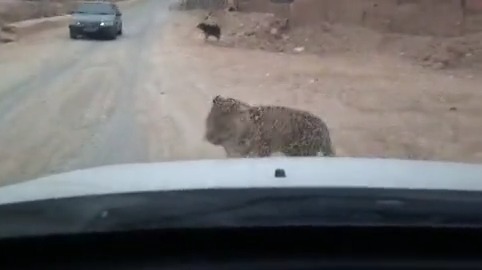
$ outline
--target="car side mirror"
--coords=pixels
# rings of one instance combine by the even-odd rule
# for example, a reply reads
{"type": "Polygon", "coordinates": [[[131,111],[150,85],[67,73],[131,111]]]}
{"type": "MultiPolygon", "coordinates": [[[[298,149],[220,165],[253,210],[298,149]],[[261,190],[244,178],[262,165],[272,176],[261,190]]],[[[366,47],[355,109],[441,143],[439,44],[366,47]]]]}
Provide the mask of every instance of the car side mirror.
{"type": "Polygon", "coordinates": [[[119,12],[115,15],[120,16],[122,16],[122,14],[123,13],[119,12]]]}

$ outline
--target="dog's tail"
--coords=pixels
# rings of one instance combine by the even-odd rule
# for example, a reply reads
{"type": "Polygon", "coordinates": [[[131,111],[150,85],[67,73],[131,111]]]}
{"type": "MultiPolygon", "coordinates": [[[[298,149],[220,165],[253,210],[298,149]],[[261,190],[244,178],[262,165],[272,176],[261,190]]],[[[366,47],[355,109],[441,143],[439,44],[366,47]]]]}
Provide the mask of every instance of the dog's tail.
{"type": "Polygon", "coordinates": [[[209,11],[205,18],[204,19],[205,21],[209,20],[212,16],[213,15],[213,11],[209,11]]]}

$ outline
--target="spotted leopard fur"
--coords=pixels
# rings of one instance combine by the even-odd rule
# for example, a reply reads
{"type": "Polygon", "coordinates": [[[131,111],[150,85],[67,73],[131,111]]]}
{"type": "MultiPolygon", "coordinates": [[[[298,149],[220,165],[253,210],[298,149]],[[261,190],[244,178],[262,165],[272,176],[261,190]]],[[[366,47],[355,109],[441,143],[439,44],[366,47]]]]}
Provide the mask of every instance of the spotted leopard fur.
{"type": "Polygon", "coordinates": [[[329,129],[322,119],[308,112],[281,106],[251,106],[239,100],[218,96],[213,99],[213,104],[206,123],[207,129],[206,138],[211,144],[223,146],[228,156],[250,157],[267,157],[279,151],[287,156],[316,156],[320,154],[327,156],[335,156],[335,152],[331,141],[329,129]]]}

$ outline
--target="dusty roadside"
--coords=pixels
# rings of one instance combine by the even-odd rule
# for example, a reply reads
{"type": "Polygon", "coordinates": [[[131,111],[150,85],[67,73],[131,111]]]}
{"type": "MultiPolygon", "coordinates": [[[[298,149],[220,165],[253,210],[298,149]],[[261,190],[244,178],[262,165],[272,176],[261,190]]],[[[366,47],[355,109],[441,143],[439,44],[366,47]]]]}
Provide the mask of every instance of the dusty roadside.
{"type": "MultiPolygon", "coordinates": [[[[49,17],[62,15],[67,13],[72,10],[79,1],[80,0],[52,0],[46,1],[12,0],[0,0],[0,18],[4,23],[18,22],[18,21],[49,17]]],[[[122,2],[126,0],[111,0],[114,2],[122,2]]]]}
{"type": "MultiPolygon", "coordinates": [[[[482,81],[478,71],[455,70],[447,71],[426,69],[399,58],[385,54],[349,52],[318,55],[312,54],[288,54],[237,48],[229,37],[219,44],[215,42],[204,43],[200,34],[193,27],[200,18],[196,12],[174,12],[173,21],[168,26],[162,43],[159,47],[164,51],[163,64],[168,67],[172,80],[166,89],[186,92],[191,100],[197,100],[198,113],[207,112],[208,101],[205,97],[219,94],[236,97],[255,104],[274,104],[290,106],[311,111],[324,118],[332,130],[334,142],[341,156],[399,158],[473,162],[482,163],[482,122],[480,118],[482,114],[482,94],[479,87],[482,81]]],[[[190,119],[193,131],[201,129],[203,119],[201,114],[190,119]]]]}

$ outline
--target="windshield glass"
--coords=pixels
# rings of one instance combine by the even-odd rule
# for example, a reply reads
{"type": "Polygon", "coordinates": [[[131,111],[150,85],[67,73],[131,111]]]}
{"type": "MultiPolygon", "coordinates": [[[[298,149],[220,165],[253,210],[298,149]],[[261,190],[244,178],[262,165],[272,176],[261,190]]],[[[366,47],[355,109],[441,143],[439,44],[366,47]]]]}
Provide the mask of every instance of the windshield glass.
{"type": "Polygon", "coordinates": [[[74,13],[93,14],[115,14],[115,11],[110,4],[96,3],[85,3],[87,4],[82,4],[76,9],[74,13]]]}
{"type": "Polygon", "coordinates": [[[7,203],[54,198],[163,190],[270,187],[355,188],[482,191],[482,112],[482,0],[448,1],[406,0],[113,0],[106,1],[47,0],[0,0],[0,208],[7,203]]]}

